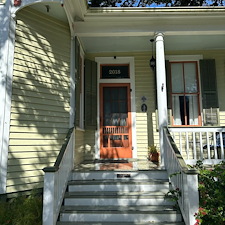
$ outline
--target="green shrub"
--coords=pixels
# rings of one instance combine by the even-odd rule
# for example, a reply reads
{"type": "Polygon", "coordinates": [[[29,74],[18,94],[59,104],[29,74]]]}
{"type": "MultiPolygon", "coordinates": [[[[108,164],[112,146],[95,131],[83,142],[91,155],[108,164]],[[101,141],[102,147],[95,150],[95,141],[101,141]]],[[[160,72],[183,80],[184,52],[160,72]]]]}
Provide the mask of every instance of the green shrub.
{"type": "Polygon", "coordinates": [[[200,205],[199,212],[195,214],[196,220],[195,225],[225,225],[225,162],[222,162],[214,167],[213,169],[205,169],[200,161],[197,165],[200,172],[199,177],[199,183],[200,205]]]}
{"type": "Polygon", "coordinates": [[[41,194],[33,193],[29,196],[22,196],[15,198],[8,200],[10,201],[4,202],[0,202],[0,224],[3,225],[41,225],[42,223],[42,198],[41,194]]]}

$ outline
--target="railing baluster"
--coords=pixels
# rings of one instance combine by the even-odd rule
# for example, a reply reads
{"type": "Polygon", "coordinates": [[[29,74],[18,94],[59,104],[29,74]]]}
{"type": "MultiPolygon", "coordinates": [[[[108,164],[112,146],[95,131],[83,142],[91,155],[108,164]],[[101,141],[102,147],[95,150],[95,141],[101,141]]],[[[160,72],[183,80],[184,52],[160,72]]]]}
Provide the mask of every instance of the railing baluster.
{"type": "Polygon", "coordinates": [[[217,159],[218,159],[217,150],[216,136],[216,132],[213,132],[213,137],[214,151],[214,158],[217,159]]]}
{"type": "Polygon", "coordinates": [[[188,132],[185,133],[186,137],[186,149],[187,159],[189,159],[189,141],[188,132]]]}
{"type": "Polygon", "coordinates": [[[183,151],[182,142],[182,134],[183,133],[179,132],[179,139],[180,149],[181,155],[183,155],[183,151]]]}
{"type": "Polygon", "coordinates": [[[195,132],[191,133],[193,134],[193,145],[194,157],[195,161],[197,159],[197,155],[196,146],[196,135],[195,137],[196,133],[195,132]]]}
{"type": "Polygon", "coordinates": [[[210,148],[209,136],[209,132],[206,132],[207,138],[207,149],[208,159],[211,159],[210,148]]]}
{"type": "Polygon", "coordinates": [[[220,149],[221,153],[220,151],[221,157],[221,159],[224,159],[224,147],[223,142],[224,144],[223,138],[223,134],[224,133],[220,132],[220,149]]]}
{"type": "Polygon", "coordinates": [[[202,160],[204,158],[203,153],[203,147],[202,136],[202,132],[200,132],[199,135],[200,141],[199,139],[200,143],[200,159],[202,160]]]}

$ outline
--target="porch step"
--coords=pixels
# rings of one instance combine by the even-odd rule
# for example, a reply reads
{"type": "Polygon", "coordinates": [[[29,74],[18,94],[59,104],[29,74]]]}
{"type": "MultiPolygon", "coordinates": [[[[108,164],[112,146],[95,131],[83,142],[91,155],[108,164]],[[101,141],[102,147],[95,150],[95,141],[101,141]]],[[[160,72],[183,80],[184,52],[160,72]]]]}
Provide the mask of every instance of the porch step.
{"type": "Polygon", "coordinates": [[[114,191],[109,192],[103,191],[105,192],[99,192],[93,191],[95,192],[68,192],[65,194],[65,198],[64,203],[66,205],[82,206],[83,205],[117,205],[121,206],[126,205],[155,205],[153,204],[162,205],[171,205],[171,201],[166,200],[164,197],[166,193],[165,191],[133,192],[112,192],[114,191]]]}
{"type": "Polygon", "coordinates": [[[69,181],[67,191],[64,197],[64,203],[61,208],[59,220],[56,225],[69,225],[73,224],[80,225],[118,225],[122,224],[127,225],[145,225],[149,224],[160,225],[184,225],[181,214],[179,210],[174,209],[174,203],[165,199],[164,196],[169,190],[169,181],[166,171],[159,171],[105,171],[100,171],[74,172],[72,176],[73,180],[69,181]]]}
{"type": "Polygon", "coordinates": [[[101,180],[80,181],[72,181],[68,183],[69,188],[69,192],[76,192],[74,191],[80,192],[78,191],[85,192],[90,192],[94,190],[97,191],[118,191],[116,192],[124,191],[128,191],[126,192],[133,191],[159,191],[157,190],[164,191],[168,191],[169,185],[168,179],[166,180],[161,180],[163,179],[157,180],[148,180],[144,181],[140,180],[134,180],[128,179],[126,180],[105,180],[99,181],[101,180]]]}
{"type": "Polygon", "coordinates": [[[118,222],[131,222],[135,221],[142,222],[153,221],[157,222],[168,221],[173,222],[182,220],[180,213],[171,207],[156,207],[158,206],[152,207],[145,206],[123,207],[101,206],[95,207],[97,206],[91,207],[86,206],[80,207],[81,206],[76,207],[66,206],[68,207],[63,207],[61,212],[60,219],[62,221],[104,221],[113,222],[111,221],[118,222]]]}
{"type": "Polygon", "coordinates": [[[166,170],[162,170],[161,169],[157,170],[152,170],[146,171],[148,170],[136,171],[100,171],[102,170],[96,171],[85,171],[87,172],[74,171],[72,174],[72,180],[98,180],[107,179],[107,180],[111,179],[115,180],[116,179],[125,179],[140,180],[159,179],[168,179],[168,175],[166,170]]]}
{"type": "MultiPolygon", "coordinates": [[[[59,221],[58,220],[57,225],[121,225],[120,223],[116,222],[96,222],[92,221],[88,222],[75,222],[77,223],[71,222],[65,222],[59,221]]],[[[122,225],[185,225],[185,223],[183,222],[159,222],[149,221],[147,222],[123,222],[122,225]]]]}

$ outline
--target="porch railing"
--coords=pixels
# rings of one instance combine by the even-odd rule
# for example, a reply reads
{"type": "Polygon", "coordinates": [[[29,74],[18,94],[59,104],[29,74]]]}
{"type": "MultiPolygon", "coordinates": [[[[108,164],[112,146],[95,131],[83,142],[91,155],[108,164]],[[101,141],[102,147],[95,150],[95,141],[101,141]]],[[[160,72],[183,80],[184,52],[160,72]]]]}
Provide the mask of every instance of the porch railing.
{"type": "Polygon", "coordinates": [[[178,201],[179,206],[184,219],[186,225],[191,225],[195,224],[195,219],[194,214],[198,211],[199,205],[198,182],[198,170],[188,168],[177,147],[172,137],[169,132],[168,128],[164,128],[163,139],[164,137],[165,166],[170,178],[171,185],[173,190],[177,190],[178,193],[182,193],[178,201]]]}
{"type": "Polygon", "coordinates": [[[206,164],[216,164],[223,160],[224,160],[225,136],[225,127],[192,127],[188,128],[176,127],[168,128],[181,154],[185,160],[189,164],[195,164],[197,160],[202,160],[206,164]]]}
{"type": "Polygon", "coordinates": [[[64,143],[53,167],[47,167],[43,169],[45,173],[44,178],[44,185],[43,208],[43,221],[42,225],[55,225],[59,214],[60,209],[66,189],[68,180],[69,180],[71,171],[73,167],[73,162],[74,138],[74,128],[69,129],[69,130],[64,143]]]}

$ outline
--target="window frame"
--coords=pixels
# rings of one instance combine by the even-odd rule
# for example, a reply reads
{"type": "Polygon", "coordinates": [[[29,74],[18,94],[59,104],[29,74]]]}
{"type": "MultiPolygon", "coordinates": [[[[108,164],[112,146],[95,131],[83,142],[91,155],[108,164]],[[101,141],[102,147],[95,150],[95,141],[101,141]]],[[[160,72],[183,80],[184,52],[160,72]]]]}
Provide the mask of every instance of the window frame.
{"type": "Polygon", "coordinates": [[[171,125],[175,127],[187,127],[198,126],[196,127],[202,126],[202,112],[201,108],[202,104],[200,100],[201,94],[200,76],[199,69],[199,60],[193,60],[189,59],[191,60],[169,60],[169,65],[170,75],[169,80],[170,78],[170,87],[169,87],[171,91],[170,94],[171,95],[167,97],[170,98],[171,106],[171,125]],[[185,97],[186,96],[197,95],[198,113],[198,124],[196,125],[190,125],[186,124],[187,122],[187,115],[185,115],[185,125],[178,125],[174,123],[173,101],[172,97],[177,95],[177,96],[181,96],[181,95],[185,97]],[[183,80],[183,84],[185,89],[185,83],[184,64],[187,63],[195,63],[196,74],[197,88],[197,92],[193,93],[189,93],[184,91],[183,93],[174,93],[172,89],[172,67],[171,65],[176,63],[180,63],[182,64],[182,68],[183,74],[182,72],[183,80]]]}

